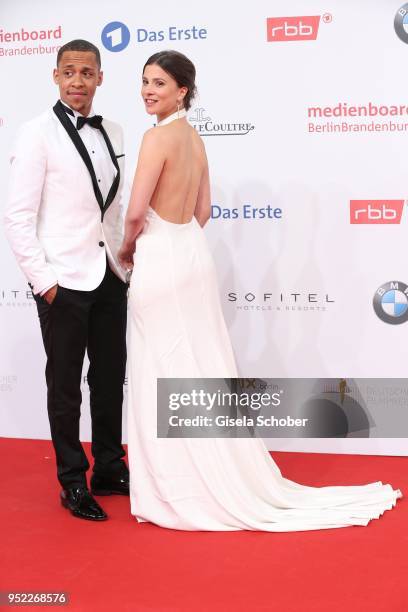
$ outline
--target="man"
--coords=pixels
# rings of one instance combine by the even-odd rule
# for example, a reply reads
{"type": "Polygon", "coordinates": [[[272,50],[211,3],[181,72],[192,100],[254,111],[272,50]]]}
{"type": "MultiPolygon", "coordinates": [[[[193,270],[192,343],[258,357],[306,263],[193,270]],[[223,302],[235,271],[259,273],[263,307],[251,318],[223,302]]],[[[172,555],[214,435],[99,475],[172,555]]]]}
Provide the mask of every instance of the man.
{"type": "Polygon", "coordinates": [[[116,257],[122,238],[121,194],[123,171],[123,140],[121,127],[94,114],[92,104],[96,89],[103,81],[99,49],[85,40],[73,40],[60,48],[53,76],[61,97],[54,107],[21,127],[11,155],[11,181],[5,221],[6,233],[17,260],[32,289],[36,302],[47,359],[46,370],[48,412],[52,439],[56,455],[58,479],[62,487],[61,502],[76,517],[96,521],[105,520],[107,515],[91,495],[129,494],[129,478],[121,440],[122,407],[126,357],[126,340],[127,288],[126,279],[116,257]],[[94,462],[90,493],[87,487],[86,473],[89,464],[79,438],[82,366],[86,349],[90,360],[88,375],[92,424],[92,451],[94,462]]]}

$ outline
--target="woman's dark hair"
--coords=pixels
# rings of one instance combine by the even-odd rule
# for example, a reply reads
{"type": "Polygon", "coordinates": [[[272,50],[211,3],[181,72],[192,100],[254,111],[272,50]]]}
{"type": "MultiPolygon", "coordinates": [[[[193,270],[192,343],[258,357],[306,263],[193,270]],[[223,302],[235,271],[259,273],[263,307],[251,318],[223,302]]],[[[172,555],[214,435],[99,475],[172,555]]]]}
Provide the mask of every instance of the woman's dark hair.
{"type": "Polygon", "coordinates": [[[179,87],[187,87],[188,91],[183,100],[183,104],[186,111],[190,108],[192,99],[193,99],[196,93],[196,89],[195,80],[196,72],[194,64],[184,55],[182,53],[172,50],[166,50],[154,54],[148,59],[143,69],[143,73],[146,67],[146,66],[156,64],[175,79],[179,87]]]}

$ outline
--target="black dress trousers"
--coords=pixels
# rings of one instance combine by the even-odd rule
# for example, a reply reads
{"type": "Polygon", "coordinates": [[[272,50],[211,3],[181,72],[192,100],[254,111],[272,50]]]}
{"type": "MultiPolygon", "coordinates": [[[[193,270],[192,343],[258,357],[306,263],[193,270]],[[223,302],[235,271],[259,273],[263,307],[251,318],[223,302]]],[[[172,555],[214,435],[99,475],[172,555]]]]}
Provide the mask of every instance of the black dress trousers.
{"type": "Polygon", "coordinates": [[[94,459],[94,473],[108,475],[122,475],[128,470],[122,458],[125,454],[122,444],[122,407],[126,357],[127,285],[113,273],[107,262],[105,275],[102,282],[95,290],[89,291],[74,290],[58,286],[56,297],[50,306],[42,296],[35,296],[47,360],[46,369],[47,403],[52,439],[56,455],[58,479],[63,488],[86,486],[86,474],[89,464],[79,438],[79,429],[81,402],[81,380],[84,356],[87,350],[90,364],[87,377],[90,390],[90,405],[92,424],[92,452],[94,459]]]}

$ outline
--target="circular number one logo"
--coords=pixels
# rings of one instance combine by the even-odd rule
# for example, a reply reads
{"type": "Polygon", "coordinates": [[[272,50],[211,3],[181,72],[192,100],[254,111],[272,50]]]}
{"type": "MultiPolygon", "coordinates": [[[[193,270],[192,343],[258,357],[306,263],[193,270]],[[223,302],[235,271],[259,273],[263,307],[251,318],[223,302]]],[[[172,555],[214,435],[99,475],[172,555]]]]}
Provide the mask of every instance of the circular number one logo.
{"type": "Polygon", "coordinates": [[[130,39],[130,32],[127,26],[120,22],[111,22],[105,26],[103,30],[101,35],[101,39],[103,44],[106,49],[112,52],[119,52],[123,50],[128,46],[130,39]]]}

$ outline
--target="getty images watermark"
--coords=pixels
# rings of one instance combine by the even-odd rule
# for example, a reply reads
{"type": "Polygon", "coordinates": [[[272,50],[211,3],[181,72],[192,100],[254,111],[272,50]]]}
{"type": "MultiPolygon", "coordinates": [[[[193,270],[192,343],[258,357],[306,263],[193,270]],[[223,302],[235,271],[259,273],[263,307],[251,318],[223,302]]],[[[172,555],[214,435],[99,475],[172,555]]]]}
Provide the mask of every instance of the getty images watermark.
{"type": "Polygon", "coordinates": [[[278,436],[277,431],[287,432],[299,428],[305,428],[309,421],[309,417],[301,417],[287,411],[283,401],[285,391],[271,381],[256,379],[158,379],[158,437],[234,437],[278,436]]]}
{"type": "Polygon", "coordinates": [[[277,415],[276,411],[280,408],[282,390],[271,388],[259,391],[252,385],[247,385],[243,379],[160,379],[158,383],[158,437],[255,437],[257,429],[278,427],[287,428],[305,426],[308,419],[294,418],[290,415],[277,415]]]}
{"type": "Polygon", "coordinates": [[[214,425],[221,428],[242,427],[246,428],[255,426],[262,427],[304,427],[309,419],[293,418],[289,415],[278,418],[274,415],[252,414],[264,407],[269,409],[280,406],[281,401],[279,392],[271,394],[267,392],[260,393],[236,392],[224,392],[219,389],[215,392],[209,392],[202,389],[194,389],[190,392],[174,392],[169,394],[169,409],[178,412],[169,417],[169,426],[182,427],[210,427],[214,425]],[[193,416],[182,416],[179,411],[184,408],[196,408],[205,410],[207,414],[197,414],[193,416]],[[240,413],[239,417],[235,415],[237,408],[240,413]],[[214,416],[208,415],[211,410],[214,416]],[[247,413],[243,413],[244,409],[247,413]]]}
{"type": "Polygon", "coordinates": [[[258,437],[269,438],[388,437],[408,437],[408,380],[402,379],[207,379],[158,379],[157,392],[157,437],[162,438],[224,438],[258,437]]]}

